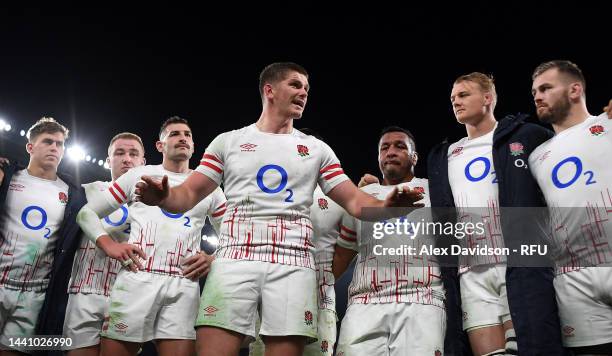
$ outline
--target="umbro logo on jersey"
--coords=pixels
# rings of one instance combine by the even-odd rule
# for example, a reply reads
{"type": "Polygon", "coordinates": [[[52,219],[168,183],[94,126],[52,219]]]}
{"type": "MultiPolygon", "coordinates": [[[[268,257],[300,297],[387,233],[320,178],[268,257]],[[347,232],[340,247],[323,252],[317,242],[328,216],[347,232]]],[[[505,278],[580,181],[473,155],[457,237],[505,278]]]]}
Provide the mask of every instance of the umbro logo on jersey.
{"type": "Polygon", "coordinates": [[[303,157],[309,155],[309,150],[307,146],[301,145],[297,145],[297,150],[299,155],[303,157]]]}
{"type": "Polygon", "coordinates": [[[242,152],[255,152],[254,148],[258,146],[257,145],[248,143],[240,145],[240,147],[242,152]]]}
{"type": "Polygon", "coordinates": [[[463,153],[463,147],[457,147],[452,151],[451,155],[452,157],[456,157],[463,153]]]}
{"type": "Polygon", "coordinates": [[[59,201],[63,204],[67,204],[68,200],[68,198],[67,194],[63,192],[59,192],[59,201]]]}
{"type": "Polygon", "coordinates": [[[541,162],[548,158],[550,155],[551,151],[549,151],[551,150],[547,151],[538,158],[539,161],[541,162]]]}
{"type": "Polygon", "coordinates": [[[21,192],[26,187],[23,185],[15,183],[11,183],[10,185],[9,183],[9,190],[12,191],[17,191],[21,192]]]}
{"type": "Polygon", "coordinates": [[[213,306],[207,306],[207,307],[203,309],[206,313],[206,315],[214,315],[219,309],[213,306]]]}
{"type": "Polygon", "coordinates": [[[598,136],[606,132],[603,126],[599,125],[594,125],[590,127],[589,130],[593,136],[598,136]]]}
{"type": "Polygon", "coordinates": [[[568,325],[567,325],[562,328],[563,334],[567,337],[575,336],[573,334],[573,333],[575,330],[574,328],[568,325]]]}
{"type": "Polygon", "coordinates": [[[515,143],[510,143],[509,146],[511,155],[516,157],[524,153],[524,146],[519,142],[513,142],[515,143]]]}

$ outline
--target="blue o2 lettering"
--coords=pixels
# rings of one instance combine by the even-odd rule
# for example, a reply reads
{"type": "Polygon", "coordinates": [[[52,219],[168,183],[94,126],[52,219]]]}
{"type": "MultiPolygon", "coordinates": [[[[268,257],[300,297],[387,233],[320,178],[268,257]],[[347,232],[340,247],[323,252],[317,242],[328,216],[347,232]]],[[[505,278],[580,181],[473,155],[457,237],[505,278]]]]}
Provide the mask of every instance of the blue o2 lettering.
{"type": "MultiPolygon", "coordinates": [[[[258,187],[264,192],[268,194],[275,194],[281,192],[287,186],[288,180],[288,175],[286,171],[283,167],[276,165],[266,165],[261,167],[257,173],[256,179],[258,187]],[[265,185],[263,178],[267,171],[274,170],[278,172],[281,176],[281,181],[279,185],[275,188],[271,188],[265,185]]],[[[293,193],[292,189],[287,189],[285,190],[288,194],[284,201],[287,202],[293,202],[293,193]]]]}
{"type": "Polygon", "coordinates": [[[286,170],[280,166],[276,165],[265,165],[258,170],[257,177],[257,183],[260,189],[264,192],[270,194],[274,194],[279,192],[283,190],[287,184],[288,176],[286,170]],[[280,173],[281,177],[281,181],[278,187],[271,189],[266,186],[263,181],[263,175],[269,170],[275,170],[280,173]]]}
{"type": "Polygon", "coordinates": [[[46,211],[42,208],[38,206],[29,206],[25,208],[23,212],[22,211],[21,220],[22,222],[25,227],[31,230],[38,230],[42,229],[45,225],[47,221],[47,215],[46,211]],[[27,219],[31,211],[38,211],[41,215],[41,221],[38,225],[34,226],[35,225],[30,225],[27,219]]]}
{"type": "Polygon", "coordinates": [[[114,222],[110,220],[110,216],[105,216],[104,220],[108,225],[117,227],[122,225],[126,222],[128,215],[128,210],[126,206],[122,205],[121,208],[122,213],[122,217],[116,222],[114,222]]]}
{"type": "MultiPolygon", "coordinates": [[[[582,161],[578,157],[572,156],[561,161],[554,166],[551,176],[553,183],[557,188],[562,189],[566,188],[574,184],[579,178],[582,175],[583,167],[582,161]],[[575,171],[574,175],[566,182],[561,182],[558,175],[560,169],[567,164],[573,164],[575,171]]],[[[584,185],[588,185],[596,183],[594,179],[594,174],[591,170],[583,172],[587,179],[584,185]]]]}
{"type": "Polygon", "coordinates": [[[183,216],[183,213],[179,213],[175,214],[168,212],[160,208],[160,209],[164,215],[168,217],[173,219],[177,219],[183,216]]]}
{"type": "MultiPolygon", "coordinates": [[[[465,168],[464,172],[467,179],[472,182],[476,182],[480,181],[486,177],[488,175],[491,168],[491,162],[485,157],[477,157],[468,163],[465,168]],[[484,170],[482,174],[476,177],[472,175],[471,171],[470,171],[473,164],[480,161],[483,162],[485,166],[484,170]]],[[[493,181],[493,183],[497,183],[496,177],[493,181]]]]}
{"type": "Polygon", "coordinates": [[[183,213],[179,213],[175,214],[168,212],[160,208],[160,209],[164,215],[172,219],[178,219],[182,217],[186,218],[185,219],[185,223],[182,226],[191,227],[190,220],[191,219],[187,216],[186,215],[185,217],[183,213]]]}

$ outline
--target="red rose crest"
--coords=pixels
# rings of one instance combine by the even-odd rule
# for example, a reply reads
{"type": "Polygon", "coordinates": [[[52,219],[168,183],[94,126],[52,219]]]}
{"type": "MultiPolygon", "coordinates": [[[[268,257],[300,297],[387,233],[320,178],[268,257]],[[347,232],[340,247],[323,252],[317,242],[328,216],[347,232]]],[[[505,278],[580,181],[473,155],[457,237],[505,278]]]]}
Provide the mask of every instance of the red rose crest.
{"type": "Polygon", "coordinates": [[[303,157],[309,155],[309,151],[307,146],[301,145],[297,145],[298,154],[303,157]]]}
{"type": "Polygon", "coordinates": [[[59,201],[64,204],[67,204],[68,200],[68,198],[67,194],[63,192],[59,192],[59,201]]]}
{"type": "Polygon", "coordinates": [[[597,136],[601,135],[605,131],[603,126],[599,125],[594,125],[589,128],[589,129],[592,135],[597,136]]]}
{"type": "Polygon", "coordinates": [[[305,324],[308,325],[312,325],[313,323],[313,315],[311,311],[305,311],[305,315],[304,313],[305,319],[305,324]]]}
{"type": "Polygon", "coordinates": [[[326,352],[324,353],[328,352],[328,347],[329,349],[328,342],[327,340],[323,340],[321,343],[321,352],[326,352]]]}
{"type": "Polygon", "coordinates": [[[328,209],[328,202],[327,200],[323,198],[319,198],[318,201],[319,208],[323,210],[328,209]]]}
{"type": "Polygon", "coordinates": [[[514,142],[509,145],[510,147],[511,155],[513,156],[517,156],[524,153],[524,146],[519,142],[514,142]]]}

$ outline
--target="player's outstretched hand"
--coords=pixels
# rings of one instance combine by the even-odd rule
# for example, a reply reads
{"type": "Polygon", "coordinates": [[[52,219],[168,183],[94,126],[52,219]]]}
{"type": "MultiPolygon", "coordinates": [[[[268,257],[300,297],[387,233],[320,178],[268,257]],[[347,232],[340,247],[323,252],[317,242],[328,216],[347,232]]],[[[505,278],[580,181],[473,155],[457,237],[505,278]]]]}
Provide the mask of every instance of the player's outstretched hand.
{"type": "Polygon", "coordinates": [[[203,276],[207,275],[210,270],[212,262],[214,261],[214,256],[206,254],[207,253],[201,251],[188,258],[181,264],[183,268],[182,272],[184,277],[196,281],[203,276]]]}
{"type": "Polygon", "coordinates": [[[425,205],[422,203],[415,203],[423,199],[423,194],[419,191],[410,189],[408,186],[396,186],[390,194],[386,198],[384,202],[384,207],[422,207],[425,205]]]}
{"type": "Polygon", "coordinates": [[[169,193],[168,177],[164,176],[161,181],[152,178],[148,176],[142,176],[141,181],[136,184],[135,195],[136,193],[136,200],[148,205],[154,206],[159,205],[168,197],[169,193]]]}
{"type": "Polygon", "coordinates": [[[361,188],[368,185],[372,184],[376,184],[380,182],[378,178],[375,176],[368,173],[365,173],[361,178],[358,184],[358,187],[361,188]]]}

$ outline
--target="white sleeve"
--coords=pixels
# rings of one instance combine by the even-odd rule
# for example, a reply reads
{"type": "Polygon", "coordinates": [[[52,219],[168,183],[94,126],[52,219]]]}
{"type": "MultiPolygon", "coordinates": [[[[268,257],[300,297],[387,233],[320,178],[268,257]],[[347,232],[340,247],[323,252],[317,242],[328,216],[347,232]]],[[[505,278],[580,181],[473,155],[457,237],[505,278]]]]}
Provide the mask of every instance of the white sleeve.
{"type": "Polygon", "coordinates": [[[222,181],[224,168],[225,152],[226,140],[229,133],[224,133],[217,136],[209,145],[205,151],[199,166],[198,166],[195,171],[205,175],[213,180],[216,184],[220,186],[222,181]]]}
{"type": "Polygon", "coordinates": [[[77,215],[77,222],[85,234],[89,239],[95,243],[98,238],[103,235],[108,235],[103,226],[103,225],[97,215],[92,209],[85,205],[81,209],[77,215]]]}
{"type": "Polygon", "coordinates": [[[339,161],[332,149],[324,142],[319,141],[321,145],[322,157],[318,180],[318,183],[322,190],[326,195],[337,185],[349,179],[344,173],[339,161]]]}
{"type": "Polygon", "coordinates": [[[225,211],[226,213],[227,202],[226,198],[221,188],[217,188],[210,196],[211,200],[211,206],[209,212],[208,212],[211,223],[218,235],[220,233],[220,229],[223,219],[225,211]]]}
{"type": "Polygon", "coordinates": [[[340,232],[337,241],[337,245],[341,246],[341,247],[353,250],[358,252],[358,248],[357,235],[358,234],[357,227],[357,219],[345,212],[342,218],[342,222],[340,226],[340,232]]]}
{"type": "Polygon", "coordinates": [[[100,219],[107,216],[120,208],[123,204],[131,201],[131,196],[135,183],[140,180],[141,170],[133,168],[111,184],[107,189],[103,190],[96,189],[92,186],[84,186],[86,191],[87,203],[79,212],[78,219],[78,223],[87,236],[94,241],[102,235],[107,234],[100,219]]]}

